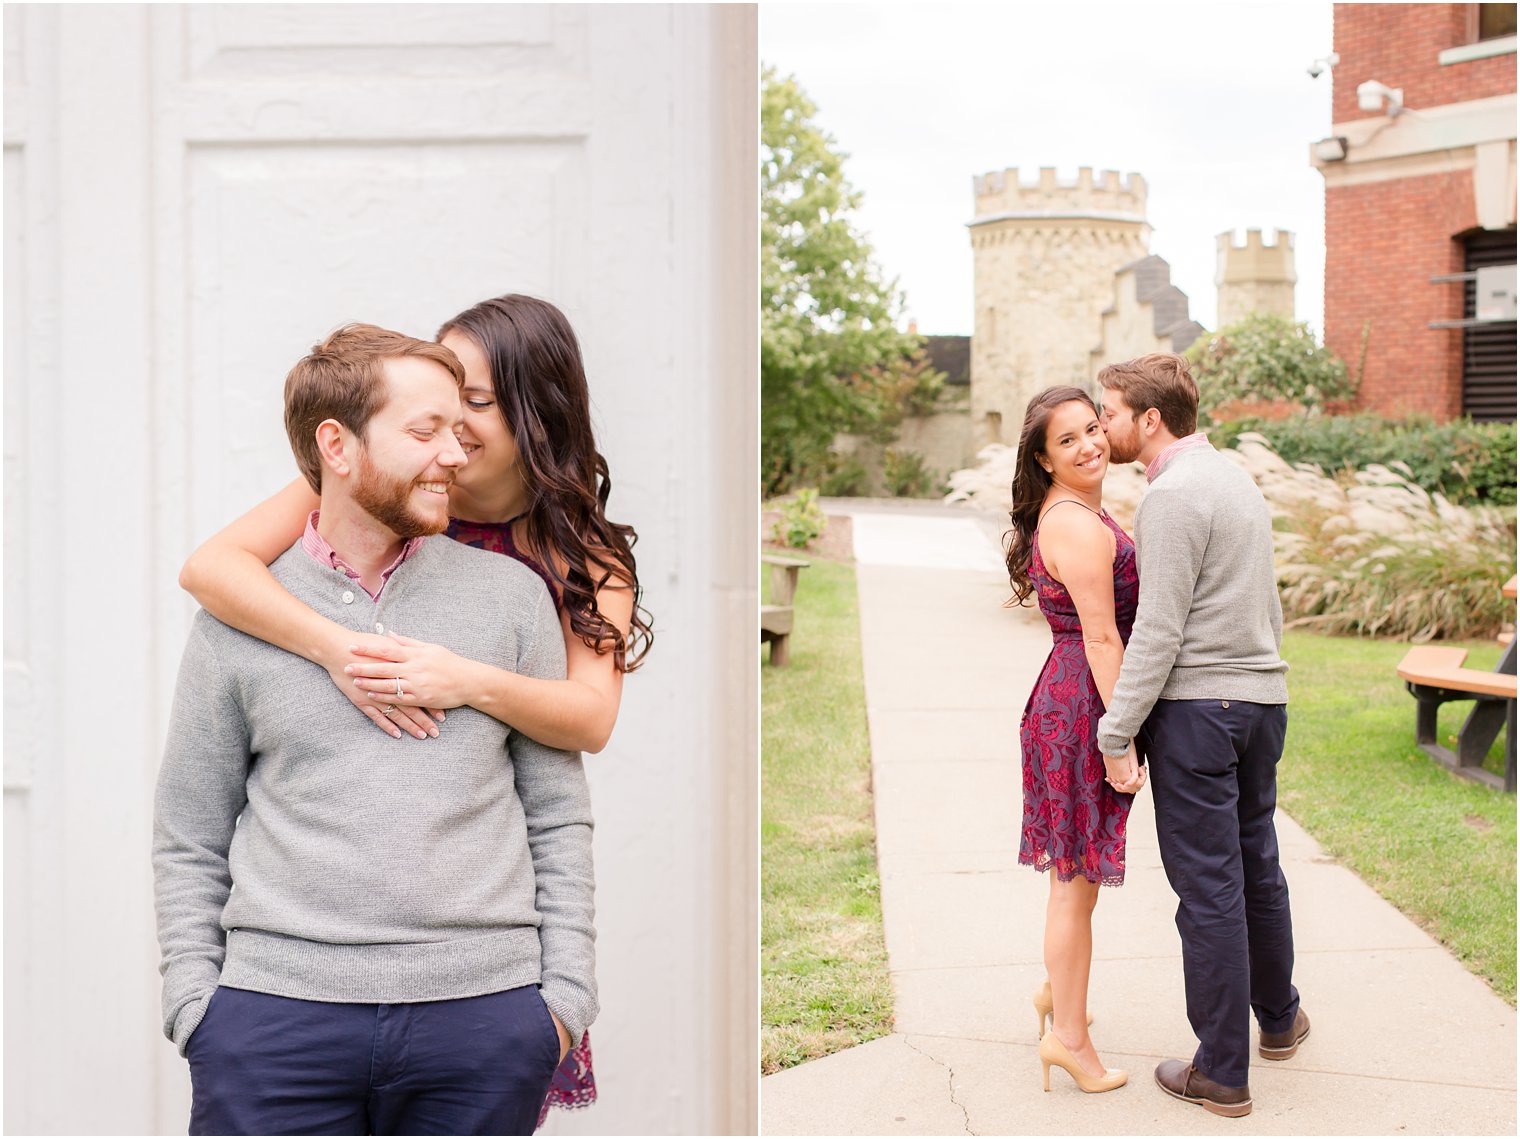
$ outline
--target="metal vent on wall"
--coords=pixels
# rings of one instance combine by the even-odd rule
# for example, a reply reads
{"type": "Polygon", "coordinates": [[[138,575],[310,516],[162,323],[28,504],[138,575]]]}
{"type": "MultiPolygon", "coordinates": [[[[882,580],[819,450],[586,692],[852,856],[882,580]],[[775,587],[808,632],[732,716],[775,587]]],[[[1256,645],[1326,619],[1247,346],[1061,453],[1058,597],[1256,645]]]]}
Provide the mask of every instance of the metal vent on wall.
{"type": "MultiPolygon", "coordinates": [[[[1462,409],[1464,414],[1481,421],[1515,421],[1517,408],[1516,325],[1512,317],[1509,321],[1468,325],[1463,330],[1462,409]]],[[[1514,266],[1516,262],[1516,231],[1480,231],[1465,239],[1465,269],[1468,273],[1494,266],[1514,266]]],[[[1477,279],[1463,281],[1464,319],[1476,317],[1477,279]]]]}

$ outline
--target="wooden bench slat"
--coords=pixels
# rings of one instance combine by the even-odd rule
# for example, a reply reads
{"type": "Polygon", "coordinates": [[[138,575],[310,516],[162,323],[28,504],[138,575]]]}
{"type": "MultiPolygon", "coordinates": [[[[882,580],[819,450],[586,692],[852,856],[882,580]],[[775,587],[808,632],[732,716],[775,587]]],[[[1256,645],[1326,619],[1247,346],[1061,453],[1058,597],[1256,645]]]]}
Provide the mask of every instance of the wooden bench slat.
{"type": "Polygon", "coordinates": [[[1428,673],[1417,676],[1403,678],[1419,685],[1468,692],[1512,700],[1517,698],[1516,676],[1463,668],[1428,673]]]}
{"type": "Polygon", "coordinates": [[[1436,646],[1416,646],[1412,647],[1397,667],[1398,677],[1415,684],[1512,699],[1516,699],[1516,678],[1512,675],[1460,667],[1467,654],[1466,650],[1436,646]]]}
{"type": "Polygon", "coordinates": [[[1403,677],[1406,670],[1415,673],[1433,670],[1438,671],[1462,667],[1468,653],[1465,649],[1431,645],[1418,645],[1410,648],[1397,667],[1399,674],[1403,677]]]}

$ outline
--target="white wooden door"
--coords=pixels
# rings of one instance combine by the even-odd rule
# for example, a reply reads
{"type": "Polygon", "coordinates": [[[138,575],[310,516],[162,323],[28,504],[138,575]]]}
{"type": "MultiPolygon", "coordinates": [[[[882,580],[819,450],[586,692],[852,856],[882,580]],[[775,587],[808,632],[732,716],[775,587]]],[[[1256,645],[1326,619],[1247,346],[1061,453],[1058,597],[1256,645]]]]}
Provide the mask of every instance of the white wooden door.
{"type": "Polygon", "coordinates": [[[560,304],[583,338],[603,449],[613,470],[612,516],[639,529],[639,566],[659,632],[649,666],[630,679],[613,744],[588,762],[597,808],[599,966],[604,1012],[593,1033],[602,1104],[549,1125],[560,1132],[679,1133],[754,1129],[755,592],[754,10],[711,6],[439,5],[5,6],[5,1121],[8,1132],[55,1133],[183,1132],[189,1104],[186,1066],[160,1034],[149,858],[152,789],[191,603],[174,583],[181,560],[203,538],[295,474],[280,420],[281,382],[290,365],[336,324],[362,319],[423,336],[473,301],[513,290],[560,304]]]}

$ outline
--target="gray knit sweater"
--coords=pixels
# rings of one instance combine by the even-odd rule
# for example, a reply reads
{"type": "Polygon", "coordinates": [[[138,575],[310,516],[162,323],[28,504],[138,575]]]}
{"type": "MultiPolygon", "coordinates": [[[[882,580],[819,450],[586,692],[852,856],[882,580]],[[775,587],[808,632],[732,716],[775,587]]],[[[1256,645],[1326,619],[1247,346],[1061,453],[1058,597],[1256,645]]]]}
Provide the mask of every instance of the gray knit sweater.
{"type": "MultiPolygon", "coordinates": [[[[450,711],[437,739],[390,738],[361,716],[321,667],[224,625],[203,611],[196,614],[180,671],[157,792],[153,859],[163,992],[164,1032],[184,1051],[217,984],[308,1000],[355,1003],[403,1003],[469,997],[534,983],[576,1042],[596,1015],[590,799],[579,754],[544,747],[468,706],[450,711]]],[[[394,571],[376,603],[354,582],[294,546],[270,567],[278,581],[317,611],[356,631],[390,630],[440,644],[463,656],[538,678],[565,676],[564,637],[542,580],[518,561],[434,536],[394,571]]]]}
{"type": "Polygon", "coordinates": [[[1149,487],[1137,511],[1135,529],[1140,589],[1138,609],[1111,706],[1098,724],[1098,744],[1104,755],[1122,755],[1157,700],[1229,699],[1268,704],[1287,703],[1286,665],[1280,658],[1282,613],[1276,585],[1270,513],[1258,488],[1247,473],[1211,446],[1196,446],[1174,455],[1149,487]]]}

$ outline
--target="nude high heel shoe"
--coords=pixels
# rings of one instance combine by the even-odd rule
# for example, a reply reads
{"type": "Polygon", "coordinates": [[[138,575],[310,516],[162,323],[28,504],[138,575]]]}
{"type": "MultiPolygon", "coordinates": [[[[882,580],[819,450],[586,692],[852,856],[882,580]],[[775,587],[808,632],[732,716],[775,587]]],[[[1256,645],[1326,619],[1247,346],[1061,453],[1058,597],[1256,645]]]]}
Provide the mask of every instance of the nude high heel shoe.
{"type": "MultiPolygon", "coordinates": [[[[1047,1031],[1047,1021],[1053,1022],[1053,1002],[1050,982],[1047,979],[1033,997],[1033,1003],[1039,1019],[1038,1028],[1038,1036],[1043,1037],[1047,1031]]],[[[1086,1020],[1089,1027],[1094,1023],[1094,1019],[1089,1009],[1086,1020]]]]}
{"type": "Polygon", "coordinates": [[[1106,1070],[1103,1076],[1096,1077],[1090,1076],[1052,1030],[1040,1038],[1039,1055],[1042,1065],[1045,1091],[1050,1092],[1050,1066],[1055,1064],[1063,1068],[1070,1074],[1080,1090],[1087,1093],[1099,1093],[1113,1090],[1126,1084],[1128,1079],[1127,1070],[1106,1070]]]}

